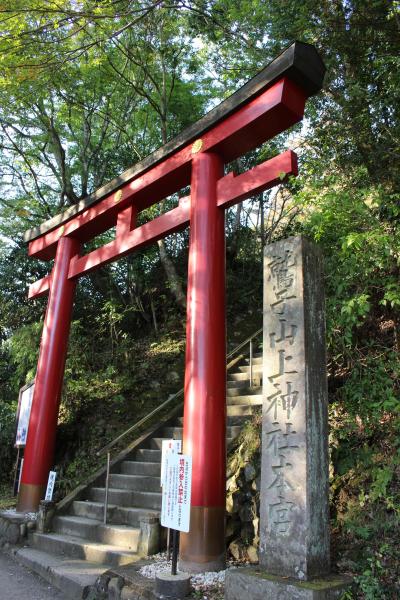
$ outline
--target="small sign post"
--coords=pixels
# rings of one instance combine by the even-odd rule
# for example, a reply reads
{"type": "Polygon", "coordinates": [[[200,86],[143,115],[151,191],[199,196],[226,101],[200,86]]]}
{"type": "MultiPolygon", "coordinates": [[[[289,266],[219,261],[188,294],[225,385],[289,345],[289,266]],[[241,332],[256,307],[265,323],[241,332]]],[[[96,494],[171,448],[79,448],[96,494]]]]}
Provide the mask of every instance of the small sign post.
{"type": "Polygon", "coordinates": [[[172,575],[177,575],[177,563],[179,539],[179,531],[189,532],[190,526],[191,482],[192,478],[192,458],[189,456],[172,452],[167,452],[165,456],[165,472],[162,493],[161,525],[173,530],[173,546],[172,569],[172,575]]]}
{"type": "Polygon", "coordinates": [[[52,500],[54,488],[56,477],[56,471],[50,471],[47,486],[45,498],[45,501],[47,501],[51,502],[52,500]]]}
{"type": "MultiPolygon", "coordinates": [[[[178,454],[182,452],[182,441],[174,439],[167,439],[162,441],[161,473],[160,482],[161,487],[164,485],[165,477],[166,454],[170,452],[178,454]]],[[[167,532],[167,560],[170,561],[171,555],[171,531],[168,527],[167,532]]]]}
{"type": "Polygon", "coordinates": [[[21,388],[19,393],[17,414],[16,419],[17,423],[16,428],[16,432],[15,447],[18,448],[25,447],[28,433],[30,416],[33,397],[34,389],[34,381],[21,388]]]}
{"type": "Polygon", "coordinates": [[[17,413],[16,414],[16,424],[15,443],[14,445],[17,449],[17,454],[13,486],[13,495],[16,496],[19,491],[23,462],[23,458],[21,458],[21,449],[25,448],[28,433],[31,409],[34,389],[34,382],[30,382],[21,388],[19,392],[17,413]]]}

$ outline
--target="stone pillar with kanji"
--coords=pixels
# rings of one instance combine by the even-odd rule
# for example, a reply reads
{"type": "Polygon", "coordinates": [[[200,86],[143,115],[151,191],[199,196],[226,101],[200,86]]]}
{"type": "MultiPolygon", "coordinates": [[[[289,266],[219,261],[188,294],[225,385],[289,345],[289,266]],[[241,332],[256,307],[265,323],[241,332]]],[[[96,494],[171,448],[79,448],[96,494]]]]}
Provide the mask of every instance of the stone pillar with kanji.
{"type": "Polygon", "coordinates": [[[326,370],[324,296],[323,289],[321,257],[315,245],[300,237],[292,237],[267,246],[264,255],[263,417],[262,438],[262,461],[260,523],[260,563],[269,573],[304,580],[328,574],[329,570],[329,522],[327,380],[326,370]]]}
{"type": "Polygon", "coordinates": [[[300,236],[285,239],[267,246],[264,252],[264,309],[262,453],[261,467],[259,568],[240,568],[227,575],[225,593],[226,600],[241,600],[246,596],[256,600],[338,600],[351,583],[349,578],[330,574],[329,530],[328,405],[326,368],[324,299],[321,254],[315,245],[300,236]]]}

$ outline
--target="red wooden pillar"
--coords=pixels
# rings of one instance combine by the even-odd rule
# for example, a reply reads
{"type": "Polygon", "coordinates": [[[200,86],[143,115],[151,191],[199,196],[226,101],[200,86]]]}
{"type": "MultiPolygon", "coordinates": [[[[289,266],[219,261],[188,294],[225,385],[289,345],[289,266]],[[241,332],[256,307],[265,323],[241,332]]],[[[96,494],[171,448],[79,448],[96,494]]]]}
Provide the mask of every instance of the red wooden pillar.
{"type": "Polygon", "coordinates": [[[77,240],[63,236],[58,243],[54,266],[51,278],[50,292],[42,335],[28,435],[25,451],[23,469],[17,507],[18,511],[25,512],[36,511],[45,491],[49,472],[53,464],[58,414],[67,349],[74,294],[76,282],[68,279],[68,271],[71,258],[79,252],[80,244],[77,240]]]}
{"type": "Polygon", "coordinates": [[[200,153],[193,156],[192,167],[190,233],[187,314],[187,343],[186,356],[183,451],[192,456],[193,465],[191,521],[190,532],[181,536],[180,569],[193,572],[222,570],[225,566],[225,510],[226,462],[226,339],[225,312],[225,223],[224,209],[217,207],[217,181],[223,174],[223,164],[218,154],[200,153]]]}

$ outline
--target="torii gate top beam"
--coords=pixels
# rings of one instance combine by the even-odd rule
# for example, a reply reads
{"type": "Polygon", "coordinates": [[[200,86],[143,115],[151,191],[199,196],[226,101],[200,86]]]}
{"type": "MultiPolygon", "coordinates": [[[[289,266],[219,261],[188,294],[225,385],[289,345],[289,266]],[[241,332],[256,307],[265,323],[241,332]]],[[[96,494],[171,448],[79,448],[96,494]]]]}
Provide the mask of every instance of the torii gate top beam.
{"type": "MultiPolygon", "coordinates": [[[[134,205],[140,210],[173,193],[189,183],[191,163],[191,145],[194,140],[202,136],[209,149],[217,150],[227,163],[301,119],[300,114],[284,126],[279,126],[280,107],[267,127],[261,127],[262,102],[253,102],[275,83],[284,79],[289,82],[288,88],[299,87],[305,99],[321,90],[325,69],[324,64],[313,46],[300,42],[295,42],[234,94],[172,140],[77,204],[25,233],[24,240],[30,243],[29,254],[45,260],[53,259],[58,239],[63,235],[68,235],[64,228],[74,219],[74,235],[84,242],[115,224],[117,215],[135,194],[134,205]],[[241,107],[251,106],[258,108],[259,115],[248,115],[247,126],[243,127],[242,118],[239,114],[241,107]],[[100,204],[104,205],[96,210],[89,210],[100,204]],[[114,196],[121,193],[116,204],[114,196]]],[[[294,106],[289,89],[286,94],[289,109],[298,113],[300,106],[294,106]]]]}

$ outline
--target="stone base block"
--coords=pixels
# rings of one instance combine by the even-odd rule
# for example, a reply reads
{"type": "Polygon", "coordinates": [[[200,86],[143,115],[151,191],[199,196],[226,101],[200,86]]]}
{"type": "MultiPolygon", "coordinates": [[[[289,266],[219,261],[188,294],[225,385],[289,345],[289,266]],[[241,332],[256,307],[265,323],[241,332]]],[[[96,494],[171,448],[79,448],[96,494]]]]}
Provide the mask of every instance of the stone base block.
{"type": "Polygon", "coordinates": [[[14,545],[24,543],[28,532],[36,527],[36,522],[32,515],[17,512],[9,510],[0,511],[0,547],[5,544],[9,544],[14,545]]]}
{"type": "Polygon", "coordinates": [[[302,582],[287,578],[283,578],[268,574],[256,569],[240,568],[227,571],[225,586],[225,600],[242,600],[247,597],[253,600],[339,600],[352,583],[351,577],[332,575],[328,577],[302,582]]]}
{"type": "Polygon", "coordinates": [[[158,518],[144,514],[140,519],[140,536],[138,550],[138,554],[143,557],[149,556],[158,553],[160,550],[160,523],[158,518]]]}
{"type": "Polygon", "coordinates": [[[167,572],[156,574],[155,597],[160,600],[171,600],[175,599],[183,600],[190,593],[190,576],[185,573],[179,573],[176,575],[172,575],[167,572]]]}

